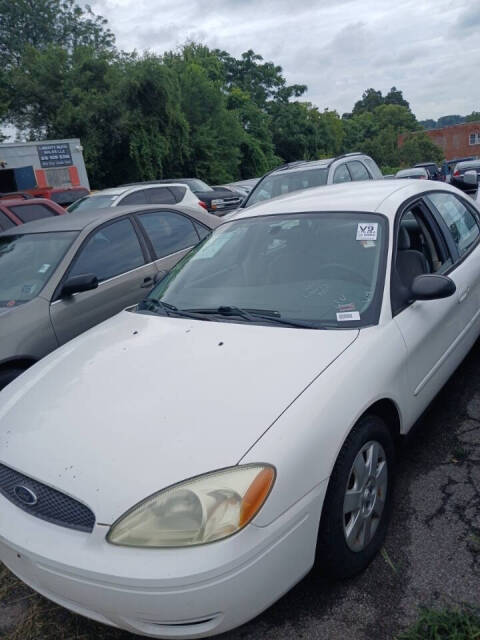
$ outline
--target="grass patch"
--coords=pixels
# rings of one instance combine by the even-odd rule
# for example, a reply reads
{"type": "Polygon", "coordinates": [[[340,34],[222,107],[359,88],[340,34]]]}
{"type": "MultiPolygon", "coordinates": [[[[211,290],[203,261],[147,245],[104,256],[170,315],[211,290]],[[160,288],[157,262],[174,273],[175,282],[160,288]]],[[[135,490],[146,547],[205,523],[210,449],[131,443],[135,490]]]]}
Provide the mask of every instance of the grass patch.
{"type": "Polygon", "coordinates": [[[480,612],[471,608],[434,610],[425,608],[421,610],[418,620],[412,627],[403,633],[397,636],[397,640],[480,640],[480,612]]]}

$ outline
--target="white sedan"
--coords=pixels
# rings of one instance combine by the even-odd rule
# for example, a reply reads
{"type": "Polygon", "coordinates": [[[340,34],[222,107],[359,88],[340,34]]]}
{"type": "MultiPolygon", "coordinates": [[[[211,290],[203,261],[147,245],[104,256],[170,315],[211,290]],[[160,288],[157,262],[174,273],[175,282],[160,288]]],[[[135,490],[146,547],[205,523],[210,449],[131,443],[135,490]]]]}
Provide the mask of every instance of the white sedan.
{"type": "Polygon", "coordinates": [[[218,228],[176,266],[137,308],[126,310],[50,354],[0,393],[0,559],[19,577],[48,598],[90,618],[150,637],[202,637],[226,631],[256,616],[298,582],[317,563],[322,571],[341,578],[364,570],[383,543],[391,507],[396,443],[411,427],[472,346],[480,331],[480,224],[477,206],[451,186],[428,181],[377,181],[310,189],[255,206],[218,228]]]}

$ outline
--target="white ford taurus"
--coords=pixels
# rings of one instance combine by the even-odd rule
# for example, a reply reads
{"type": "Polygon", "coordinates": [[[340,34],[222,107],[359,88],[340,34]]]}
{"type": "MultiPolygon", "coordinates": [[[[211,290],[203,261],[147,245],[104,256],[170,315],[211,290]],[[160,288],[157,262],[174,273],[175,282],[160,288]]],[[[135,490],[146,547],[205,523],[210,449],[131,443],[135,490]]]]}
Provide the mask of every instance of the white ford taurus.
{"type": "Polygon", "coordinates": [[[479,213],[474,204],[451,186],[425,181],[377,181],[311,189],[255,206],[220,227],[182,260],[136,309],[126,310],[49,355],[0,393],[0,559],[21,579],[52,600],[93,619],[152,637],[200,637],[222,632],[253,618],[288,590],[318,562],[323,571],[342,578],[366,568],[384,540],[390,507],[396,440],[408,431],[466,354],[480,331],[480,282],[479,213]]]}

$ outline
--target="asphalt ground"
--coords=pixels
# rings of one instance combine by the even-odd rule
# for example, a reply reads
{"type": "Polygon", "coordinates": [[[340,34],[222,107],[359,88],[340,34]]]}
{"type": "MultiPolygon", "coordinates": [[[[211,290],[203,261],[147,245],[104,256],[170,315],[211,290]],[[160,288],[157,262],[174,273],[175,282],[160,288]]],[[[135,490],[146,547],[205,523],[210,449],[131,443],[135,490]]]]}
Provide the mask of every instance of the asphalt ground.
{"type": "MultiPolygon", "coordinates": [[[[420,606],[443,607],[468,604],[479,607],[480,603],[480,340],[402,445],[399,455],[392,520],[383,550],[364,573],[349,581],[333,583],[326,581],[314,570],[286,595],[259,617],[232,632],[219,636],[219,640],[288,639],[294,638],[330,640],[390,640],[415,620],[420,606]]],[[[5,569],[0,569],[0,637],[10,640],[133,640],[136,636],[95,623],[74,615],[42,598],[20,583],[5,569]]]]}

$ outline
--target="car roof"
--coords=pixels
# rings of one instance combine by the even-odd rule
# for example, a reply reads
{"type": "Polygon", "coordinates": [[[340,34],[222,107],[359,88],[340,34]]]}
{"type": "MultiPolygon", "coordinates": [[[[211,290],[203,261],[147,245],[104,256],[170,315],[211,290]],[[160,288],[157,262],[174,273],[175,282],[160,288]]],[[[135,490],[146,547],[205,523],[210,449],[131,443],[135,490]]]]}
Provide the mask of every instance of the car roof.
{"type": "Polygon", "coordinates": [[[33,233],[39,233],[69,231],[82,231],[87,228],[96,226],[131,213],[147,211],[177,211],[188,215],[205,224],[210,224],[213,229],[215,220],[220,220],[219,218],[202,210],[198,211],[190,206],[173,205],[140,205],[122,206],[92,210],[88,210],[84,212],[74,212],[59,216],[44,218],[15,227],[4,232],[0,236],[33,233]]]}
{"type": "Polygon", "coordinates": [[[8,207],[11,206],[27,205],[38,204],[45,204],[50,205],[53,201],[47,198],[34,197],[30,198],[13,197],[11,198],[6,198],[0,199],[0,204],[8,207]]]}
{"type": "Polygon", "coordinates": [[[401,198],[404,200],[426,192],[435,190],[448,191],[458,194],[458,190],[450,185],[433,181],[403,180],[370,180],[366,181],[344,183],[310,188],[289,193],[251,206],[232,216],[228,221],[257,216],[301,212],[338,211],[373,212],[378,211],[385,213],[381,208],[382,203],[391,196],[401,191],[401,198]]]}
{"type": "Polygon", "coordinates": [[[185,184],[176,183],[176,185],[173,181],[167,185],[160,183],[140,183],[129,185],[125,185],[117,187],[109,188],[103,190],[97,191],[91,195],[92,197],[99,196],[118,196],[123,194],[129,191],[135,192],[144,189],[149,189],[157,187],[177,186],[181,187],[185,187],[185,184]]]}

